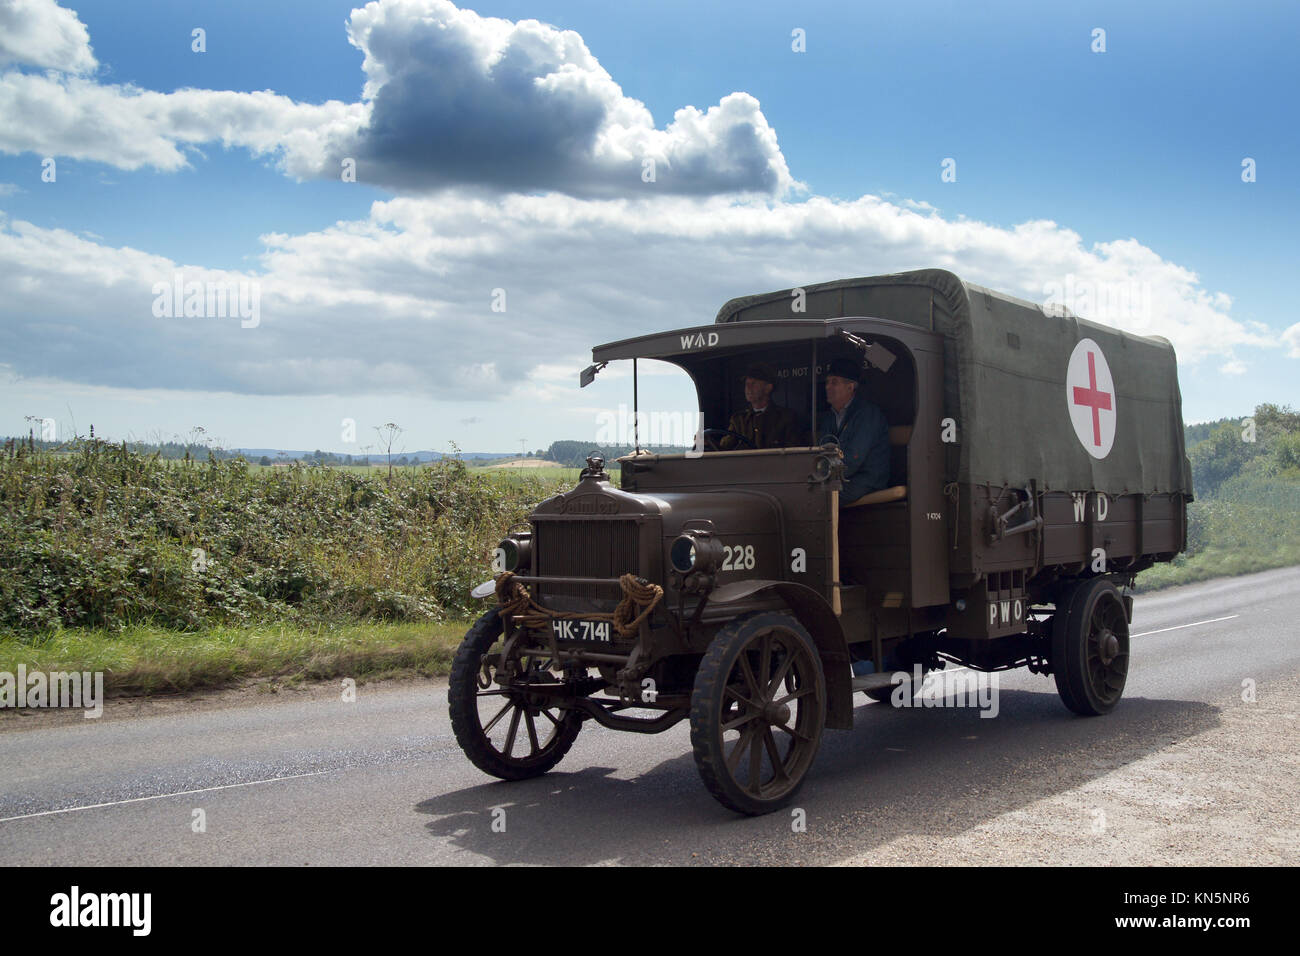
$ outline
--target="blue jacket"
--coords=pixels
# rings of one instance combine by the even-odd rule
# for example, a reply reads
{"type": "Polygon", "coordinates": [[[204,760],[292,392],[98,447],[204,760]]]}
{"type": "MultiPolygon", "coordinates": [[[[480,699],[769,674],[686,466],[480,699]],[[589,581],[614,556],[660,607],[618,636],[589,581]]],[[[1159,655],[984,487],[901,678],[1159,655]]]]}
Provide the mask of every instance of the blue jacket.
{"type": "Polygon", "coordinates": [[[878,407],[855,397],[846,408],[843,423],[836,429],[833,409],[829,412],[824,427],[819,419],[819,427],[823,434],[833,434],[838,439],[844,458],[844,472],[840,500],[846,503],[887,486],[889,476],[890,454],[888,422],[884,414],[878,407]]]}

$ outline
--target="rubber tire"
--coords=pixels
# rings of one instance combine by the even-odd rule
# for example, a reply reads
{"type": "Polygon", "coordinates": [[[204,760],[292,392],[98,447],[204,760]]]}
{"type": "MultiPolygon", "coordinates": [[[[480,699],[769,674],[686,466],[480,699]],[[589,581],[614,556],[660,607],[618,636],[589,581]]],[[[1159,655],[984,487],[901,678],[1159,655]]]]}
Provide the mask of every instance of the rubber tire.
{"type": "Polygon", "coordinates": [[[1113,601],[1118,605],[1124,625],[1123,633],[1118,635],[1126,666],[1129,653],[1129,641],[1127,620],[1121,595],[1113,583],[1107,578],[1095,578],[1080,583],[1069,592],[1054,615],[1052,637],[1052,669],[1059,696],[1067,708],[1080,716],[1099,716],[1111,712],[1122,696],[1127,669],[1115,700],[1108,702],[1098,698],[1086,665],[1087,646],[1086,635],[1092,615],[1100,602],[1113,601]]]}
{"type": "Polygon", "coordinates": [[[792,615],[779,612],[756,612],[738,618],[727,624],[715,635],[697,671],[692,696],[690,719],[692,748],[697,768],[706,788],[714,798],[729,809],[750,816],[766,814],[786,806],[802,786],[809,768],[815,760],[825,722],[825,680],[819,653],[810,635],[792,615]],[[809,765],[791,790],[775,800],[761,800],[740,789],[725,770],[720,774],[716,768],[725,765],[725,744],[713,734],[713,715],[720,713],[727,682],[740,649],[747,641],[746,633],[777,622],[792,632],[806,647],[814,664],[822,705],[816,719],[809,765]]]}
{"type": "Polygon", "coordinates": [[[539,776],[549,771],[567,754],[581,730],[582,718],[575,711],[562,711],[556,738],[536,756],[530,759],[506,759],[492,746],[489,738],[483,732],[477,704],[477,679],[482,657],[501,636],[504,628],[497,609],[493,608],[477,620],[467,632],[453,660],[448,687],[448,702],[452,729],[459,745],[473,764],[490,775],[506,780],[521,780],[539,776]]]}

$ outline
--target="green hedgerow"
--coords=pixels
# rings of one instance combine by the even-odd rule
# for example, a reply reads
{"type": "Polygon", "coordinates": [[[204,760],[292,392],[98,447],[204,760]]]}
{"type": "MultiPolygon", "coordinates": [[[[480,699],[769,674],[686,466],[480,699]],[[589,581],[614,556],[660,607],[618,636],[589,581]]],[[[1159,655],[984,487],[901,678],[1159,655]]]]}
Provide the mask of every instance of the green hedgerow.
{"type": "Polygon", "coordinates": [[[367,474],[294,464],[286,468],[253,469],[242,458],[170,461],[95,440],[77,440],[58,452],[9,447],[0,458],[0,630],[21,634],[63,627],[121,628],[146,624],[183,629],[264,621],[432,621],[464,618],[477,613],[468,590],[488,576],[491,549],[510,525],[521,522],[535,503],[561,489],[556,482],[531,477],[508,479],[473,471],[454,458],[425,467],[367,474]]]}

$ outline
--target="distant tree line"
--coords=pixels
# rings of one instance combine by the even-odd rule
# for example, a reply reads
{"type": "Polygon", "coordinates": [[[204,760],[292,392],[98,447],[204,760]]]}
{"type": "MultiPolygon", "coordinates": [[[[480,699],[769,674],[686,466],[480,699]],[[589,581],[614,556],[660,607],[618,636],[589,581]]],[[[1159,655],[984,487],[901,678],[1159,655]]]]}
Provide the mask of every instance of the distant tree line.
{"type": "MultiPolygon", "coordinates": [[[[115,447],[123,447],[137,455],[157,456],[161,460],[208,460],[209,456],[216,460],[224,461],[247,457],[242,451],[220,448],[209,442],[183,441],[155,442],[127,441],[115,443],[115,447]]],[[[370,466],[370,456],[339,455],[318,449],[293,459],[283,452],[274,457],[264,454],[257,458],[257,463],[264,466],[299,461],[306,465],[341,466],[347,465],[370,466]]],[[[11,449],[20,446],[33,452],[56,452],[69,448],[69,442],[42,441],[32,432],[26,436],[0,437],[0,447],[11,449]]],[[[418,458],[403,455],[393,461],[394,466],[418,464],[418,458]]]]}
{"type": "Polygon", "coordinates": [[[1185,432],[1188,457],[1192,468],[1194,492],[1198,498],[1217,494],[1224,485],[1233,479],[1254,480],[1278,477],[1295,478],[1300,467],[1300,414],[1288,406],[1261,403],[1250,417],[1227,419],[1186,427],[1185,432]]]}
{"type": "MultiPolygon", "coordinates": [[[[117,447],[123,446],[131,452],[142,455],[155,455],[164,460],[202,459],[206,461],[209,455],[218,460],[228,460],[243,457],[241,452],[217,447],[209,443],[195,441],[187,442],[176,441],[156,442],[127,441],[113,444],[117,447]]],[[[30,433],[26,436],[0,437],[0,444],[7,446],[19,444],[33,451],[55,452],[68,448],[70,443],[61,441],[45,441],[35,438],[34,433],[30,433]]]]}
{"type": "Polygon", "coordinates": [[[1191,466],[1195,499],[1187,508],[1187,549],[1168,564],[1160,564],[1138,576],[1138,590],[1300,564],[1300,413],[1286,406],[1260,404],[1251,415],[1185,427],[1187,454],[1191,466]]]}

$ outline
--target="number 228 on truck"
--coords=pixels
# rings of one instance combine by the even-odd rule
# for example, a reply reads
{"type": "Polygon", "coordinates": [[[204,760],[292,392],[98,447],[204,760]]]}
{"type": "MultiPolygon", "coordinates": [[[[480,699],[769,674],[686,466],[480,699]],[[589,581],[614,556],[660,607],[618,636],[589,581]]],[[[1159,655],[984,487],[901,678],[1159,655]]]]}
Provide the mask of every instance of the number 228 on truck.
{"type": "Polygon", "coordinates": [[[707,790],[722,804],[745,815],[769,812],[788,803],[811,769],[824,730],[852,727],[855,692],[883,702],[915,691],[915,677],[953,662],[978,672],[1023,667],[1053,678],[1064,705],[1079,715],[1103,715],[1117,705],[1127,676],[1132,599],[1121,592],[1143,570],[1184,550],[1191,488],[1174,351],[1165,339],[1137,336],[966,283],[947,271],[928,270],[830,282],[731,300],[712,323],[597,346],[583,386],[610,361],[631,360],[647,359],[672,362],[694,382],[703,427],[694,450],[670,455],[642,450],[621,458],[617,483],[594,453],[574,488],[542,502],[497,546],[495,576],[474,591],[494,603],[468,632],[454,660],[448,698],[454,733],[469,759],[489,774],[513,781],[545,773],[565,755],[588,719],[617,730],[656,734],[688,719],[694,759],[707,790]],[[855,382],[851,401],[873,406],[878,439],[868,453],[885,484],[855,496],[845,495],[859,453],[842,429],[847,382],[855,382]],[[733,429],[756,381],[782,416],[782,440],[776,444],[733,429]]]}

